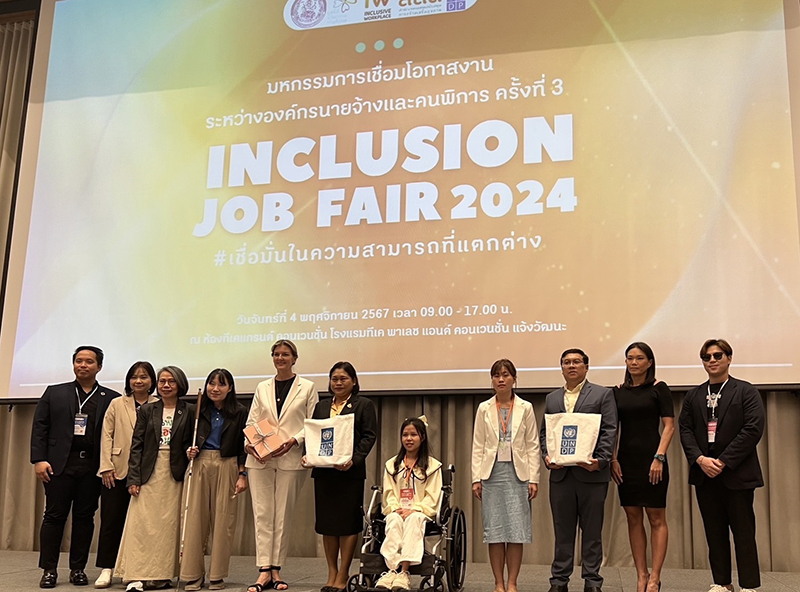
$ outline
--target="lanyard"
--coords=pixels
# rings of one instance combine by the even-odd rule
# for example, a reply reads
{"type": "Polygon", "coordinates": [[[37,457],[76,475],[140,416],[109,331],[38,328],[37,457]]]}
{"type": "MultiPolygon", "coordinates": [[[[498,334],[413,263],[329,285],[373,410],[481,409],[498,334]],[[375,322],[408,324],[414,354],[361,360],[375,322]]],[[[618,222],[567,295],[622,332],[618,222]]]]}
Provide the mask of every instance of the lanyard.
{"type": "Polygon", "coordinates": [[[413,481],[415,477],[413,471],[417,463],[417,459],[414,459],[414,462],[409,466],[405,458],[403,462],[405,470],[404,473],[404,478],[405,482],[413,487],[413,481]]]}
{"type": "Polygon", "coordinates": [[[712,419],[717,419],[715,414],[718,403],[718,401],[721,396],[722,391],[729,380],[727,378],[723,383],[718,392],[712,395],[710,388],[710,383],[707,387],[708,391],[707,398],[707,403],[708,407],[712,409],[712,419]]]}
{"type": "Polygon", "coordinates": [[[508,427],[511,416],[513,411],[514,403],[514,398],[511,399],[511,405],[504,421],[499,401],[496,400],[497,411],[499,420],[501,427],[501,433],[499,439],[503,440],[502,439],[508,435],[508,427]]]}
{"type": "Polygon", "coordinates": [[[89,394],[86,399],[82,403],[81,401],[79,388],[80,387],[76,386],[76,394],[78,402],[78,413],[81,414],[83,407],[94,394],[96,392],[99,385],[96,384],[92,391],[89,394]]]}

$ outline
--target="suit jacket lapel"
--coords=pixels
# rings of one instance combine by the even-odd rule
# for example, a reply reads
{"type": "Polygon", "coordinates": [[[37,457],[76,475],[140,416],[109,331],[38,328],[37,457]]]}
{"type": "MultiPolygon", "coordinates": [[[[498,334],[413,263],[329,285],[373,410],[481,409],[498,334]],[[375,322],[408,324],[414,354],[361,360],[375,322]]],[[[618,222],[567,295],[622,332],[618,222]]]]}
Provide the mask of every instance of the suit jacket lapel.
{"type": "Polygon", "coordinates": [[[557,393],[557,399],[555,403],[555,410],[551,413],[566,413],[566,408],[564,399],[565,397],[565,388],[561,387],[557,393]]]}
{"type": "Polygon", "coordinates": [[[77,381],[72,383],[72,387],[71,391],[68,395],[68,401],[70,412],[73,417],[78,413],[77,390],[80,386],[78,385],[77,381]]]}
{"type": "Polygon", "coordinates": [[[512,424],[511,429],[511,437],[512,441],[516,438],[518,431],[522,421],[523,414],[523,410],[522,406],[515,403],[519,403],[519,397],[515,395],[514,400],[515,404],[513,409],[511,421],[512,424]]]}
{"type": "Polygon", "coordinates": [[[157,446],[160,446],[162,425],[163,421],[163,414],[164,406],[162,401],[155,403],[153,413],[151,419],[151,425],[152,425],[157,446]]]}
{"type": "Polygon", "coordinates": [[[708,417],[708,409],[707,396],[709,383],[705,382],[701,387],[699,395],[695,401],[696,409],[696,416],[702,418],[704,435],[707,435],[708,417]]]}
{"type": "Polygon", "coordinates": [[[729,381],[727,385],[722,389],[720,398],[718,400],[718,407],[716,411],[716,415],[718,423],[718,429],[724,415],[727,410],[732,399],[737,396],[737,391],[736,384],[729,381]]]}
{"type": "Polygon", "coordinates": [[[123,406],[129,423],[132,431],[134,429],[136,421],[136,404],[133,395],[129,396],[126,396],[124,402],[123,406]]]}
{"type": "Polygon", "coordinates": [[[270,423],[276,427],[279,421],[279,416],[277,411],[276,394],[276,390],[275,385],[276,377],[269,379],[267,386],[267,400],[266,402],[270,418],[270,423]]]}
{"type": "MultiPolygon", "coordinates": [[[[284,409],[285,411],[297,395],[300,389],[299,384],[298,376],[295,376],[289,392],[287,395],[282,407],[281,414],[282,416],[284,409]]],[[[274,392],[274,386],[273,389],[274,392]]]]}
{"type": "Polygon", "coordinates": [[[342,409],[338,415],[343,415],[351,413],[354,413],[356,403],[358,399],[358,395],[351,395],[351,396],[342,409]]]}
{"type": "MultiPolygon", "coordinates": [[[[582,388],[576,400],[573,412],[579,413],[582,405],[588,397],[591,390],[591,385],[587,380],[582,388]]],[[[564,404],[562,397],[562,405],[564,404]]]]}

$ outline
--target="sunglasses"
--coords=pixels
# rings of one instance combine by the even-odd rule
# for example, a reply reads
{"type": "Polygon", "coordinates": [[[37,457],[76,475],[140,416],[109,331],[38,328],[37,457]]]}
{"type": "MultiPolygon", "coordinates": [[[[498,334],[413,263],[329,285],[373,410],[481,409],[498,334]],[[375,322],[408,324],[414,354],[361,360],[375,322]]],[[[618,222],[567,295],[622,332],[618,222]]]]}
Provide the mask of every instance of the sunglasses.
{"type": "Polygon", "coordinates": [[[723,352],[715,352],[712,354],[701,354],[700,357],[702,361],[706,362],[710,361],[713,356],[713,359],[718,361],[722,359],[726,354],[723,352]]]}

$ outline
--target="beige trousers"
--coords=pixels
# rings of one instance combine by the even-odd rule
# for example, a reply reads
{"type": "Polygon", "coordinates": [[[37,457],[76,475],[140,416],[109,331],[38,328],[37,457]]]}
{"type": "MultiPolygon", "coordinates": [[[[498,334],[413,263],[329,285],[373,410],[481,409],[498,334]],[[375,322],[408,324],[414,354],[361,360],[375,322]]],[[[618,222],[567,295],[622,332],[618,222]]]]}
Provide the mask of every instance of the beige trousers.
{"type": "Polygon", "coordinates": [[[413,512],[404,520],[399,514],[392,512],[385,519],[385,538],[380,550],[381,554],[385,559],[388,569],[398,569],[401,562],[409,561],[411,565],[420,565],[424,551],[424,540],[425,526],[428,519],[422,512],[413,512]]]}
{"type": "Polygon", "coordinates": [[[208,572],[210,581],[227,578],[229,571],[229,564],[234,536],[238,499],[232,499],[236,482],[238,478],[238,466],[236,457],[222,458],[218,450],[201,450],[194,462],[191,483],[185,483],[184,493],[188,492],[188,511],[185,517],[185,534],[180,576],[182,581],[191,581],[203,577],[205,573],[205,563],[204,554],[210,530],[214,532],[209,549],[211,558],[208,572]]]}
{"type": "Polygon", "coordinates": [[[303,470],[282,470],[268,466],[264,468],[252,469],[248,471],[255,526],[256,550],[256,566],[282,566],[287,556],[290,524],[297,498],[307,478],[307,472],[303,470]]]}

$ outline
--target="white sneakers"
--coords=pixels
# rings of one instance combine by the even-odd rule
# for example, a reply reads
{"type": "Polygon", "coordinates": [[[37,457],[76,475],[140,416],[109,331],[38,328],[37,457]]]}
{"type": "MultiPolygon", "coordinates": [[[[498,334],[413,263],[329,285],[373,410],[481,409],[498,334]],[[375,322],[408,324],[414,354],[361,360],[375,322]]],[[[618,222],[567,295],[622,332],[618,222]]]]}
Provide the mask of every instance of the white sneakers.
{"type": "Polygon", "coordinates": [[[103,568],[99,576],[94,583],[94,587],[99,589],[103,588],[107,588],[110,586],[112,579],[112,569],[108,568],[103,568]]]}
{"type": "Polygon", "coordinates": [[[406,591],[411,589],[409,573],[405,571],[395,574],[394,580],[392,586],[392,591],[399,590],[406,591]]]}
{"type": "Polygon", "coordinates": [[[393,586],[394,581],[398,574],[394,570],[390,570],[381,575],[381,576],[377,581],[375,585],[376,588],[391,590],[393,586]]]}
{"type": "MultiPolygon", "coordinates": [[[[708,592],[733,592],[733,588],[727,588],[729,587],[714,584],[710,587],[708,592]]],[[[740,588],[740,592],[757,592],[757,590],[745,588],[740,588]]]]}
{"type": "Polygon", "coordinates": [[[378,580],[375,585],[376,588],[391,590],[395,591],[399,590],[404,591],[410,590],[410,578],[408,572],[396,572],[395,570],[391,570],[384,573],[378,580]]]}
{"type": "Polygon", "coordinates": [[[133,581],[127,584],[126,592],[143,592],[144,588],[144,585],[142,581],[133,581]]]}

